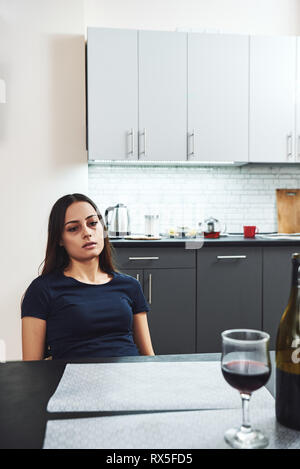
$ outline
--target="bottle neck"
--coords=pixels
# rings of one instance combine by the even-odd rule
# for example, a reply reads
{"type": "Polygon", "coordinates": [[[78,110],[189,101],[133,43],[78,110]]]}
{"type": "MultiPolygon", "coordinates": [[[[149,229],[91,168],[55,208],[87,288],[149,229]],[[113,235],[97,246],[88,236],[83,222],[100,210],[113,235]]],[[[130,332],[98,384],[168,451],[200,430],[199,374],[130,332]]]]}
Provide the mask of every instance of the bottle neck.
{"type": "Polygon", "coordinates": [[[292,283],[291,287],[289,300],[289,304],[294,303],[300,304],[300,269],[299,262],[294,260],[293,262],[292,275],[292,283]]]}
{"type": "Polygon", "coordinates": [[[300,265],[298,260],[293,260],[292,267],[292,287],[300,287],[300,265]]]}

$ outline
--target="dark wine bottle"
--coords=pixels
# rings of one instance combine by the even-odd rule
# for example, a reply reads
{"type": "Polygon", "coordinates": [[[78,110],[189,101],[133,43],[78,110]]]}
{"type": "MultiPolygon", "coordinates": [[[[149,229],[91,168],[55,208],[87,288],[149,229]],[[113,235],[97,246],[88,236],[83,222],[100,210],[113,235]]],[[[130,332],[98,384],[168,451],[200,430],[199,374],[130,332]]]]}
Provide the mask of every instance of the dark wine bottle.
{"type": "Polygon", "coordinates": [[[285,426],[293,429],[300,430],[300,253],[296,253],[292,255],[292,281],[291,290],[287,306],[282,316],[278,329],[276,347],[276,417],[279,423],[285,426]]]}

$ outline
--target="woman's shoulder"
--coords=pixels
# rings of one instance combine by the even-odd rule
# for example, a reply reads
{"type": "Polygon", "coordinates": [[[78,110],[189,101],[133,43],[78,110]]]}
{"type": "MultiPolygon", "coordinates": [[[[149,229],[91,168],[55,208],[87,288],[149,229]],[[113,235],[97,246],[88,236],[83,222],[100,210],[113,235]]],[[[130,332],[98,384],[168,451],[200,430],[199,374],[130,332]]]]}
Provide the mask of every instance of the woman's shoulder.
{"type": "Polygon", "coordinates": [[[130,275],[126,274],[122,272],[116,271],[114,271],[114,274],[115,280],[119,280],[120,282],[124,282],[129,283],[135,285],[140,282],[134,277],[130,275]]]}
{"type": "Polygon", "coordinates": [[[47,319],[47,316],[51,308],[52,296],[51,289],[48,282],[50,276],[48,274],[44,275],[40,275],[34,278],[29,284],[22,297],[21,302],[21,317],[27,316],[31,316],[36,317],[42,319],[47,319]]]}
{"type": "Polygon", "coordinates": [[[36,277],[30,282],[29,286],[31,289],[34,288],[41,288],[48,289],[50,286],[52,281],[57,277],[57,273],[55,272],[51,272],[46,274],[41,274],[36,277]]]}

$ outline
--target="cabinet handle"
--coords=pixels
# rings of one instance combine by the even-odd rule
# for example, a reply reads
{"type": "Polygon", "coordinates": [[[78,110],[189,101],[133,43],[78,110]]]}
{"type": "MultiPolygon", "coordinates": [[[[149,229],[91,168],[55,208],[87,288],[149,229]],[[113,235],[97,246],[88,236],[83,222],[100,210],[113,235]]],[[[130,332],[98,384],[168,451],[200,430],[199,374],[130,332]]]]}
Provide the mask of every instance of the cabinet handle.
{"type": "Polygon", "coordinates": [[[192,133],[188,135],[189,139],[192,138],[192,147],[193,151],[188,153],[188,156],[194,156],[195,154],[195,130],[194,128],[192,133]]]}
{"type": "Polygon", "coordinates": [[[287,136],[287,159],[288,161],[291,157],[292,159],[292,133],[289,133],[287,136]]]}
{"type": "Polygon", "coordinates": [[[221,255],[218,255],[217,258],[219,260],[229,259],[236,260],[241,259],[245,259],[248,257],[245,255],[235,255],[229,256],[223,255],[225,256],[221,255]]]}
{"type": "Polygon", "coordinates": [[[151,306],[152,298],[152,274],[149,274],[149,298],[148,302],[151,306]]]}
{"type": "Polygon", "coordinates": [[[134,153],[134,130],[132,127],[131,130],[129,133],[129,134],[131,137],[131,150],[130,148],[129,154],[133,155],[134,153]]]}
{"type": "Polygon", "coordinates": [[[137,273],[136,278],[139,282],[139,273],[137,273]]]}
{"type": "Polygon", "coordinates": [[[127,259],[132,260],[157,260],[160,258],[158,257],[130,257],[127,259]]]}
{"type": "Polygon", "coordinates": [[[142,153],[145,157],[146,155],[146,128],[145,128],[142,130],[144,131],[139,134],[142,135],[143,135],[144,139],[144,150],[139,152],[140,156],[142,153]]]}

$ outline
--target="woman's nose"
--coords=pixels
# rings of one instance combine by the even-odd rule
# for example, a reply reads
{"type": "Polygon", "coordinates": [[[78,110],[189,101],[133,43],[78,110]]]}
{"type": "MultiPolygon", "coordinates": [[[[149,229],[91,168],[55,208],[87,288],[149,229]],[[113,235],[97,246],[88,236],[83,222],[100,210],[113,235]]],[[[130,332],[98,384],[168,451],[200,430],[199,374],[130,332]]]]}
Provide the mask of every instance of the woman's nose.
{"type": "Polygon", "coordinates": [[[85,226],[83,228],[83,235],[86,236],[86,235],[91,236],[91,231],[89,227],[85,226]]]}

